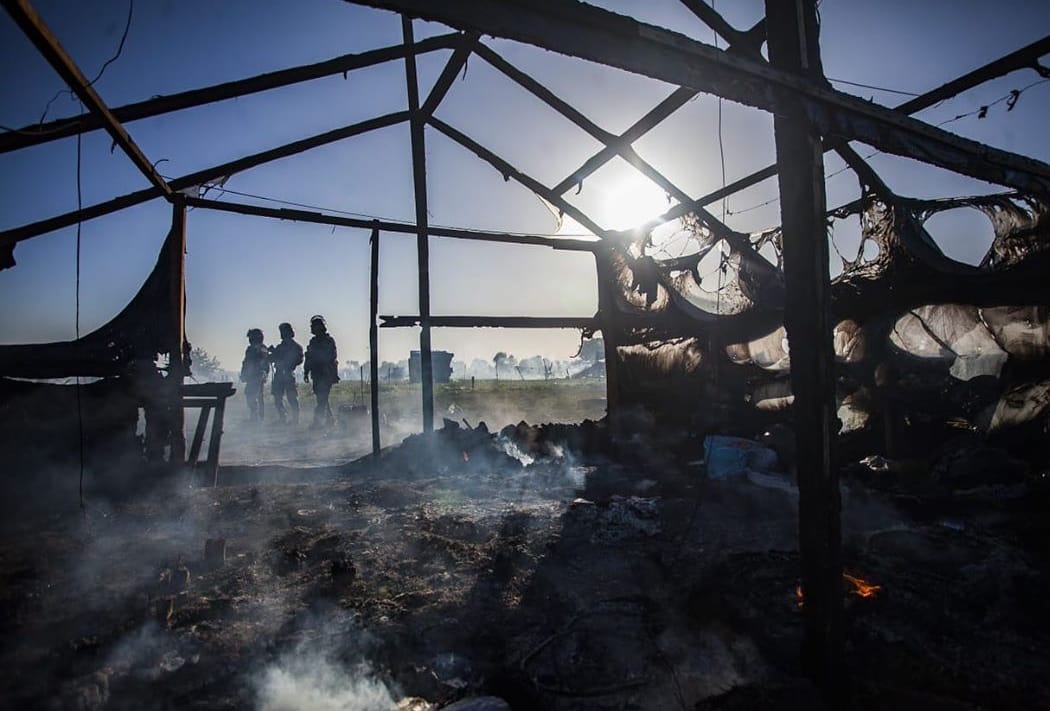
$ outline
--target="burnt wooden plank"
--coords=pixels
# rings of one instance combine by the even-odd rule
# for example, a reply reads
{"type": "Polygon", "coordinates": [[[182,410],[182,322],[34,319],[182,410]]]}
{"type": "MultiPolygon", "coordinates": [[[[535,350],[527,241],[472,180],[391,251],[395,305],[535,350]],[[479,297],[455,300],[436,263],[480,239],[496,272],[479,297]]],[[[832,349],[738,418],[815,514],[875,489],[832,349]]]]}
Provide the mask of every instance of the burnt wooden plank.
{"type": "MultiPolygon", "coordinates": [[[[550,328],[591,329],[596,327],[597,323],[594,317],[533,317],[511,316],[432,316],[428,319],[433,327],[472,328],[476,327],[499,328],[550,328]]],[[[379,317],[381,321],[380,328],[408,327],[421,325],[421,316],[392,316],[384,315],[379,317]]]]}
{"type": "MultiPolygon", "coordinates": [[[[420,323],[420,353],[423,431],[427,433],[432,432],[434,414],[432,356],[430,322],[429,247],[426,166],[424,129],[425,121],[420,109],[417,73],[414,55],[405,55],[405,68],[410,119],[410,129],[417,236],[417,270],[420,323]]],[[[404,44],[409,47],[414,43],[412,21],[408,16],[402,16],[402,27],[404,44]]]]}
{"type": "Polygon", "coordinates": [[[825,83],[700,43],[689,37],[582,3],[565,0],[499,0],[465,0],[455,3],[432,3],[425,0],[347,0],[360,4],[401,12],[469,30],[529,43],[545,49],[593,61],[712,94],[775,113],[788,95],[800,103],[823,136],[843,140],[860,140],[888,153],[909,157],[972,177],[1034,193],[1050,195],[1050,164],[977,143],[924,123],[903,114],[836,90],[825,83]]]}
{"type": "Polygon", "coordinates": [[[170,199],[173,194],[172,189],[156,170],[153,164],[143,153],[119,121],[112,113],[85,76],[27,0],[3,0],[4,8],[41,54],[89,110],[93,114],[97,116],[102,125],[114,141],[147,179],[160,193],[170,199]]]}
{"type": "MultiPolygon", "coordinates": [[[[273,208],[230,201],[220,201],[204,198],[186,197],[186,203],[191,207],[278,219],[353,228],[370,229],[377,228],[383,231],[407,234],[416,234],[418,230],[415,224],[341,216],[288,208],[273,208]]],[[[431,236],[447,238],[545,247],[557,250],[574,251],[594,251],[599,243],[595,241],[469,230],[431,226],[427,229],[431,236]]]]}
{"type": "Polygon", "coordinates": [[[374,228],[371,233],[370,240],[370,310],[369,333],[370,365],[370,394],[372,451],[374,456],[378,457],[381,447],[379,422],[378,325],[379,273],[379,240],[380,234],[379,230],[374,228]]]}
{"type": "MultiPolygon", "coordinates": [[[[834,362],[825,212],[823,149],[819,132],[810,121],[805,106],[788,94],[780,99],[782,110],[773,116],[781,202],[785,296],[784,321],[791,350],[791,383],[794,400],[792,408],[797,454],[801,579],[805,600],[803,611],[804,640],[802,654],[803,667],[836,708],[845,684],[839,477],[834,458],[834,439],[838,429],[834,392],[834,362]]],[[[807,75],[817,81],[822,77],[815,0],[766,0],[770,62],[784,70],[807,75]]]]}
{"type": "MultiPolygon", "coordinates": [[[[170,181],[171,188],[177,192],[320,146],[408,120],[410,114],[406,111],[388,114],[293,142],[179,177],[170,181]]],[[[154,187],[130,193],[108,201],[0,232],[0,243],[13,243],[140,204],[161,196],[161,191],[154,187]]]]}
{"type": "MultiPolygon", "coordinates": [[[[113,116],[124,123],[209,104],[351,71],[403,58],[408,53],[420,54],[453,47],[460,41],[461,33],[448,33],[423,40],[408,48],[401,44],[342,56],[307,65],[265,73],[252,77],[222,83],[165,96],[161,96],[111,109],[113,116]]],[[[102,128],[102,121],[94,113],[81,116],[57,119],[46,123],[31,124],[12,131],[0,133],[0,154],[102,128]]]]}

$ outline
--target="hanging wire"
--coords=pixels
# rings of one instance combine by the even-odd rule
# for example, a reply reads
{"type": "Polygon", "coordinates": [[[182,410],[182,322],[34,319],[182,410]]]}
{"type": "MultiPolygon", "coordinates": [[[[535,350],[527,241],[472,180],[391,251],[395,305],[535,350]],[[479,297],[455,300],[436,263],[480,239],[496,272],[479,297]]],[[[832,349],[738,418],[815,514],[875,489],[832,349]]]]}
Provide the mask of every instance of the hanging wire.
{"type": "MultiPolygon", "coordinates": [[[[93,79],[88,82],[87,86],[93,86],[96,82],[100,80],[107,68],[117,60],[122,54],[129,32],[132,20],[134,5],[134,0],[129,0],[128,12],[124,29],[116,51],[102,66],[93,79]]],[[[74,96],[72,90],[68,89],[62,89],[55,94],[46,104],[38,123],[43,124],[53,103],[64,94],[74,96]]]]}
{"type": "Polygon", "coordinates": [[[906,96],[917,97],[922,94],[906,91],[857,82],[827,77],[828,81],[832,82],[856,87],[869,89],[906,96]]]}
{"type": "MultiPolygon", "coordinates": [[[[81,511],[85,512],[84,493],[84,474],[85,470],[84,433],[81,377],[77,374],[75,386],[77,410],[79,457],[79,504],[81,511]]],[[[81,235],[82,221],[78,220],[76,228],[75,253],[75,337],[78,342],[80,338],[80,305],[81,283],[81,235]]],[[[76,192],[78,213],[82,208],[82,135],[78,132],[76,142],[76,192]]]]}
{"type": "MultiPolygon", "coordinates": [[[[1019,89],[1014,89],[993,101],[966,112],[940,122],[934,125],[939,128],[957,121],[975,116],[981,119],[985,118],[991,108],[1005,102],[1007,106],[1007,112],[1012,111],[1016,105],[1021,95],[1033,88],[1050,82],[1049,78],[1044,78],[1026,85],[1019,89]]],[[[729,211],[728,214],[732,215],[743,214],[777,202],[781,199],[777,196],[768,200],[742,209],[729,211]]],[[[825,180],[829,180],[849,170],[849,166],[845,166],[826,175],[825,180]]],[[[861,157],[866,160],[885,153],[881,150],[875,150],[861,157]]]]}

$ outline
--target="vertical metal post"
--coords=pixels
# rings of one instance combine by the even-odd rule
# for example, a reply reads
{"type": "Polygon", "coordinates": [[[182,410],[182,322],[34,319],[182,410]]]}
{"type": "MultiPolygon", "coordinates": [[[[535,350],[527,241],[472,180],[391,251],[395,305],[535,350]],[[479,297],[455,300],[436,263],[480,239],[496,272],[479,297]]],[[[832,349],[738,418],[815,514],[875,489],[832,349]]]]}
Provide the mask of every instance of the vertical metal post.
{"type": "Polygon", "coordinates": [[[185,375],[185,364],[183,351],[185,340],[185,298],[186,206],[181,200],[176,200],[172,207],[172,241],[170,256],[172,261],[170,273],[171,279],[169,326],[170,339],[169,350],[168,395],[171,399],[170,406],[171,423],[170,442],[170,463],[181,465],[185,462],[184,412],[182,405],[181,388],[185,375]]]}
{"type": "MultiPolygon", "coordinates": [[[[408,103],[411,115],[410,124],[417,234],[417,250],[420,333],[420,350],[423,428],[424,433],[432,432],[434,407],[430,321],[428,220],[424,128],[424,123],[420,109],[415,56],[410,51],[405,57],[408,103]]],[[[414,42],[411,17],[402,15],[403,42],[410,49],[414,42]]]]}
{"type": "MultiPolygon", "coordinates": [[[[799,515],[801,579],[805,599],[803,665],[832,706],[842,705],[845,693],[839,478],[832,453],[838,426],[834,400],[835,370],[830,313],[830,288],[823,163],[821,141],[796,98],[789,91],[778,94],[774,122],[778,166],[786,294],[785,323],[791,351],[791,380],[794,397],[793,412],[798,455],[799,515]]],[[[823,81],[819,51],[816,0],[765,0],[770,61],[775,67],[823,81]]]]}
{"type": "Polygon", "coordinates": [[[370,270],[370,323],[369,334],[370,356],[370,398],[372,447],[373,455],[378,457],[381,447],[379,424],[378,330],[378,310],[379,246],[379,228],[373,228],[370,240],[371,253],[370,270]]]}

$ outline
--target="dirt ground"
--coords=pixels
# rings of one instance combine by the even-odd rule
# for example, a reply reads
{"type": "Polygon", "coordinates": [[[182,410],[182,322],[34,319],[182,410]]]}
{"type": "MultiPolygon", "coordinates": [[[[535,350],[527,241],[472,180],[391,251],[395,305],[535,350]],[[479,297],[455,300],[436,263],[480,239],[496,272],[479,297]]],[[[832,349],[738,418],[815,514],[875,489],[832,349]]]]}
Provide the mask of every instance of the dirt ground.
{"type": "MultiPolygon", "coordinates": [[[[470,695],[497,694],[516,709],[822,708],[797,668],[804,600],[798,595],[797,494],[787,476],[708,481],[690,442],[621,450],[612,458],[547,446],[532,462],[524,447],[480,433],[460,431],[410,439],[373,461],[326,469],[226,468],[214,489],[188,479],[169,480],[129,502],[90,500],[84,512],[69,510],[6,523],[0,551],[0,707],[24,709],[431,709],[470,695]],[[205,557],[207,540],[225,539],[225,561],[205,557]]],[[[1031,487],[1024,496],[957,496],[950,505],[848,477],[843,499],[847,571],[881,588],[870,598],[846,594],[854,708],[992,709],[1050,707],[1050,615],[1044,491],[1031,487]]]]}

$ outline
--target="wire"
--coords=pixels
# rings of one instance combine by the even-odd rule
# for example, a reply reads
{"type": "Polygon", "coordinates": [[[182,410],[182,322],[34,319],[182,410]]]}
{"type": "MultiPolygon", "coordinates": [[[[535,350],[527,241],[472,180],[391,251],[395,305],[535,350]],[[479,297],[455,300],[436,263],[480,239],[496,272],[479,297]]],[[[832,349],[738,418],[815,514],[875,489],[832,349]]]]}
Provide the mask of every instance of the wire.
{"type": "Polygon", "coordinates": [[[919,93],[911,92],[873,85],[838,79],[827,77],[828,81],[857,87],[870,89],[899,95],[915,97],[922,96],[919,93]]]}
{"type": "MultiPolygon", "coordinates": [[[[79,374],[76,378],[76,393],[79,453],[79,504],[82,512],[85,511],[84,496],[84,474],[85,468],[84,445],[84,434],[81,379],[79,374]]],[[[76,230],[75,255],[75,336],[78,342],[80,338],[80,305],[81,283],[81,233],[82,221],[78,220],[76,230]]],[[[82,208],[82,134],[78,133],[76,141],[76,185],[77,205],[78,213],[82,208]]]]}
{"type": "MultiPolygon", "coordinates": [[[[88,82],[87,86],[92,86],[101,79],[106,69],[121,56],[130,28],[132,20],[134,4],[134,0],[129,0],[128,14],[123,32],[117,49],[113,56],[105,62],[99,70],[95,77],[88,82]]],[[[38,123],[43,124],[53,103],[64,94],[73,95],[72,89],[62,89],[55,94],[46,104],[44,110],[38,123]]],[[[6,130],[11,131],[14,129],[7,129],[6,130]]]]}

